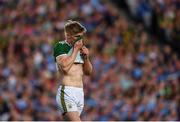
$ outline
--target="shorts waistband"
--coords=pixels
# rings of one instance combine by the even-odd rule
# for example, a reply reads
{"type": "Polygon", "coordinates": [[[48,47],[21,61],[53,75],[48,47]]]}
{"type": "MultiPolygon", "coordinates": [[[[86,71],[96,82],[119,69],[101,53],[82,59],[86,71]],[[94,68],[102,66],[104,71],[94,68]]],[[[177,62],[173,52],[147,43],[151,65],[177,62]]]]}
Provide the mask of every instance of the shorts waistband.
{"type": "Polygon", "coordinates": [[[63,85],[60,85],[59,88],[61,88],[63,86],[66,88],[74,89],[79,90],[83,90],[83,88],[70,86],[63,85]]]}

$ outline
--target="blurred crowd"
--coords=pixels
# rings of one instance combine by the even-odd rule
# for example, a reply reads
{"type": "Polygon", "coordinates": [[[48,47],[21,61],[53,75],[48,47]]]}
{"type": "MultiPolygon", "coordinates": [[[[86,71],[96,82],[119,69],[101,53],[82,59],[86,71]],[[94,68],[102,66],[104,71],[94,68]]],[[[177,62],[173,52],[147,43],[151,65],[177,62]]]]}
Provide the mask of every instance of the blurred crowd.
{"type": "Polygon", "coordinates": [[[136,21],[142,22],[146,25],[144,26],[149,29],[151,33],[157,35],[161,40],[161,42],[164,42],[169,44],[176,50],[180,51],[178,45],[180,45],[180,21],[180,1],[178,0],[155,0],[157,1],[151,0],[127,0],[125,1],[128,7],[131,14],[136,21]]]}
{"type": "MultiPolygon", "coordinates": [[[[110,120],[169,120],[180,120],[179,96],[180,88],[179,82],[180,78],[180,62],[178,52],[174,52],[170,45],[159,44],[160,39],[150,35],[145,30],[143,24],[134,24],[120,14],[118,9],[107,0],[16,0],[1,0],[0,3],[0,90],[0,120],[62,120],[62,116],[57,107],[55,96],[61,80],[61,74],[58,74],[52,52],[54,43],[64,39],[64,34],[63,29],[64,25],[68,19],[78,20],[86,27],[88,31],[86,35],[87,41],[87,46],[90,50],[91,54],[91,60],[93,64],[93,74],[89,77],[84,77],[85,106],[81,118],[84,120],[97,120],[101,121],[110,120]]],[[[164,15],[162,27],[169,32],[175,31],[179,29],[179,25],[175,26],[171,26],[175,22],[168,21],[164,15]]],[[[174,18],[180,12],[174,12],[174,18]]],[[[163,6],[165,9],[170,7],[163,6]]],[[[177,33],[173,33],[177,37],[177,33]]],[[[167,0],[161,0],[162,2],[167,0]]]]}

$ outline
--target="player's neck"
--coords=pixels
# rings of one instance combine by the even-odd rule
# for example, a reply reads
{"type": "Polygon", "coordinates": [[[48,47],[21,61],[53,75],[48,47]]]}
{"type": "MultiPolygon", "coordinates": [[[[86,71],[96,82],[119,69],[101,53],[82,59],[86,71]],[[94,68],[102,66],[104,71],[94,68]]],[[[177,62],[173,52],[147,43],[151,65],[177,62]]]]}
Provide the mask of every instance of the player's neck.
{"type": "Polygon", "coordinates": [[[69,39],[66,39],[66,41],[71,47],[72,45],[72,43],[73,41],[69,39]]]}

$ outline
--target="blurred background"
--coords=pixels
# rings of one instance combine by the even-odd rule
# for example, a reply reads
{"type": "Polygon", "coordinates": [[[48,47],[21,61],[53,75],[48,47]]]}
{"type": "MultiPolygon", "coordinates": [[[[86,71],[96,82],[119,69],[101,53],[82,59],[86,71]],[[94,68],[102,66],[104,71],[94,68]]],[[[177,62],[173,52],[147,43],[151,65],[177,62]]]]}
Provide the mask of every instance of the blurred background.
{"type": "Polygon", "coordinates": [[[58,41],[64,40],[64,35],[63,28],[65,23],[69,19],[80,21],[88,30],[86,37],[88,40],[88,46],[91,52],[91,59],[94,69],[93,75],[84,78],[85,106],[81,118],[84,120],[96,120],[100,121],[113,120],[119,120],[123,121],[128,120],[180,120],[180,94],[180,62],[179,58],[180,36],[180,0],[0,0],[0,120],[62,120],[61,114],[58,110],[55,99],[56,92],[60,82],[60,76],[62,75],[57,73],[53,55],[53,44],[58,41]]]}

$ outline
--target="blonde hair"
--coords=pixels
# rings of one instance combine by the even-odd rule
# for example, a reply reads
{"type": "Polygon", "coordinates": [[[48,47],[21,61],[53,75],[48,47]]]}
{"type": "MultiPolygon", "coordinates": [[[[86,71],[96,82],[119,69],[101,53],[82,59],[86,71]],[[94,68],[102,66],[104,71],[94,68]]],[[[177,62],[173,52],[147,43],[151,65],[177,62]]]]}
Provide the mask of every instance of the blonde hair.
{"type": "Polygon", "coordinates": [[[87,31],[85,27],[78,22],[77,21],[67,20],[69,21],[65,24],[64,28],[66,37],[68,33],[68,35],[74,35],[78,33],[84,32],[85,33],[87,31]]]}

